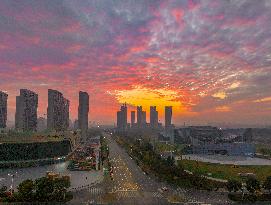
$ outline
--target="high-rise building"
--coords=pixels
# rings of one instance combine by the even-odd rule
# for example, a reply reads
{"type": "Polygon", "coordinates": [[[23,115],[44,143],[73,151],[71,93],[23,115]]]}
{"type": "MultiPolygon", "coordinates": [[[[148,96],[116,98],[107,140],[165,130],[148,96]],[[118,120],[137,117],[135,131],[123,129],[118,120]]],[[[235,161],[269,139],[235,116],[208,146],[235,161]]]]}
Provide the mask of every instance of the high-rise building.
{"type": "Polygon", "coordinates": [[[77,119],[75,119],[73,129],[75,130],[79,129],[79,124],[77,119]]]}
{"type": "Polygon", "coordinates": [[[6,128],[7,114],[7,104],[8,94],[4,93],[5,92],[0,91],[0,129],[2,128],[6,128]]]}
{"type": "Polygon", "coordinates": [[[166,106],[165,109],[165,127],[167,128],[172,126],[172,106],[166,106]]]}
{"type": "Polygon", "coordinates": [[[158,111],[156,110],[156,106],[150,106],[150,126],[153,128],[157,128],[158,126],[158,111]]]}
{"type": "Polygon", "coordinates": [[[42,131],[46,130],[47,126],[47,119],[43,117],[39,117],[37,120],[37,131],[42,131]]]}
{"type": "Polygon", "coordinates": [[[170,139],[170,143],[174,144],[174,125],[172,123],[172,106],[166,106],[165,109],[165,133],[170,139]]]}
{"type": "Polygon", "coordinates": [[[63,130],[67,130],[69,127],[69,111],[70,101],[68,99],[64,98],[63,109],[63,130]]]}
{"type": "Polygon", "coordinates": [[[147,123],[146,118],[146,111],[142,111],[142,120],[141,124],[142,122],[141,126],[145,127],[147,123]]]}
{"type": "Polygon", "coordinates": [[[79,98],[78,115],[78,125],[80,130],[81,128],[82,139],[87,137],[88,123],[89,105],[89,96],[87,92],[84,92],[80,91],[79,94],[79,98]]]}
{"type": "Polygon", "coordinates": [[[123,113],[123,125],[126,129],[127,127],[127,109],[126,102],[122,107],[121,105],[121,110],[123,113]]]}
{"type": "Polygon", "coordinates": [[[131,127],[134,127],[135,123],[135,111],[131,111],[131,127]]]}
{"type": "Polygon", "coordinates": [[[62,93],[56,90],[49,89],[48,92],[48,99],[47,118],[47,128],[51,130],[62,131],[66,131],[69,126],[69,100],[65,99],[62,93]]]}
{"type": "Polygon", "coordinates": [[[119,130],[124,131],[127,129],[127,107],[125,103],[123,106],[122,104],[120,111],[117,112],[117,126],[119,130]]]}
{"type": "Polygon", "coordinates": [[[15,121],[15,125],[16,129],[24,131],[36,131],[37,129],[37,116],[38,98],[38,94],[32,91],[25,89],[21,89],[20,92],[20,96],[16,96],[16,106],[15,121]]]}
{"type": "Polygon", "coordinates": [[[137,106],[137,126],[140,127],[142,126],[142,106],[137,106]]]}
{"type": "Polygon", "coordinates": [[[123,124],[122,126],[123,120],[123,116],[122,118],[123,113],[120,111],[118,111],[117,114],[117,127],[119,130],[122,129],[122,128],[123,124]]]}

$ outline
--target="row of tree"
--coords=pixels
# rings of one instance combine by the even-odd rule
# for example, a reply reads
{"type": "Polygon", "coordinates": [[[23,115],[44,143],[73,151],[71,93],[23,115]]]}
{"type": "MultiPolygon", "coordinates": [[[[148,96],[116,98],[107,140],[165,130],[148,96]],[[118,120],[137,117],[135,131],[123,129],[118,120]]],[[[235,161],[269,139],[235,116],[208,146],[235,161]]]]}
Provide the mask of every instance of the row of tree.
{"type": "Polygon", "coordinates": [[[5,202],[64,202],[68,201],[72,199],[72,194],[66,190],[70,187],[70,179],[66,177],[59,177],[55,178],[45,177],[36,179],[35,181],[29,179],[22,182],[18,185],[16,193],[11,190],[7,191],[7,187],[2,187],[0,190],[0,201],[5,202]]]}
{"type": "Polygon", "coordinates": [[[229,192],[229,198],[235,201],[244,201],[242,202],[248,201],[252,202],[259,201],[270,201],[271,199],[271,176],[268,176],[265,181],[262,183],[254,177],[249,177],[242,183],[241,181],[233,179],[228,181],[227,186],[229,192]]]}
{"type": "Polygon", "coordinates": [[[227,186],[229,192],[236,192],[244,190],[246,190],[251,193],[256,193],[254,192],[260,191],[264,189],[265,190],[271,191],[271,176],[268,176],[265,181],[261,184],[261,182],[254,177],[248,177],[245,182],[246,183],[242,183],[241,181],[233,179],[228,181],[227,186]]]}
{"type": "Polygon", "coordinates": [[[162,158],[159,154],[154,151],[153,147],[150,143],[143,140],[137,140],[126,138],[121,138],[117,141],[124,146],[132,157],[133,157],[145,172],[153,174],[160,179],[168,182],[173,185],[185,187],[201,189],[208,190],[214,190],[223,187],[227,184],[220,182],[214,181],[195,173],[193,174],[186,172],[181,164],[175,164],[174,159],[170,157],[170,156],[166,158],[162,158]]]}

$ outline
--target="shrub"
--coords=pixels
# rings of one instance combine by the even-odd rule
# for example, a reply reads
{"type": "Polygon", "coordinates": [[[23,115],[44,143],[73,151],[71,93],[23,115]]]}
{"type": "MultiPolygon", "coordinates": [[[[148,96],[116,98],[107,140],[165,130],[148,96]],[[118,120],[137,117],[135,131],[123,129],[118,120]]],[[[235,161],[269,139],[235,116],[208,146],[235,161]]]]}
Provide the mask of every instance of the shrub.
{"type": "Polygon", "coordinates": [[[229,180],[227,184],[227,188],[229,192],[235,192],[239,191],[242,187],[242,183],[239,181],[234,179],[230,179],[232,180],[229,180]]]}

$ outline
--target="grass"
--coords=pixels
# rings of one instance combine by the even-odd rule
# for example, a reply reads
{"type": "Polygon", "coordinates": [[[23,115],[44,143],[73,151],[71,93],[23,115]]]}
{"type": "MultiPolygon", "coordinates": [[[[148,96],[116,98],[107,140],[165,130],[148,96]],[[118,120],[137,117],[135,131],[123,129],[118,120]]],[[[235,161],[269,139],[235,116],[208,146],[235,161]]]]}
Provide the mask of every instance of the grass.
{"type": "Polygon", "coordinates": [[[271,155],[271,149],[269,144],[256,144],[256,152],[261,154],[266,155],[270,157],[271,155]]]}
{"type": "Polygon", "coordinates": [[[176,149],[177,148],[173,145],[164,143],[156,143],[156,145],[155,145],[157,150],[160,152],[175,151],[176,149]]]}
{"type": "Polygon", "coordinates": [[[182,160],[181,163],[186,171],[187,170],[188,170],[194,173],[199,173],[199,174],[208,176],[208,172],[212,174],[211,177],[228,180],[229,179],[235,179],[240,180],[239,173],[253,173],[255,174],[257,179],[261,181],[265,180],[267,176],[271,176],[271,166],[240,166],[226,165],[203,162],[199,162],[190,160],[182,160]]]}
{"type": "Polygon", "coordinates": [[[185,203],[186,201],[184,197],[180,196],[175,194],[176,195],[172,195],[167,198],[170,203],[179,203],[177,204],[181,203],[185,203]]]}

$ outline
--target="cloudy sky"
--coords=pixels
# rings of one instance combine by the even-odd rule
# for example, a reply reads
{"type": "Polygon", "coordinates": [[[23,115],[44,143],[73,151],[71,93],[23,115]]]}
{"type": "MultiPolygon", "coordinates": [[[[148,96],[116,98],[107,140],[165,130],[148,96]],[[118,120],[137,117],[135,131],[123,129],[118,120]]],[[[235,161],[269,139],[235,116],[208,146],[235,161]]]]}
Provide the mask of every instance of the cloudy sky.
{"type": "Polygon", "coordinates": [[[160,118],[163,122],[163,106],[171,104],[174,108],[174,124],[181,124],[185,121],[191,123],[231,122],[245,124],[271,124],[271,0],[256,0],[180,0],[176,1],[142,0],[111,0],[69,0],[48,1],[44,0],[0,0],[0,89],[9,93],[9,120],[14,120],[15,98],[21,88],[31,89],[39,94],[39,115],[46,113],[48,88],[59,89],[71,102],[71,118],[76,119],[78,102],[78,90],[89,91],[91,102],[90,120],[102,123],[114,123],[115,113],[121,103],[126,102],[132,111],[136,105],[141,105],[149,112],[148,105],[157,105],[160,112],[160,118]]]}

